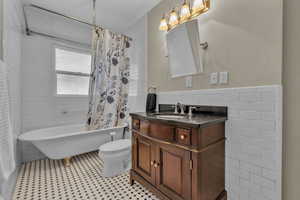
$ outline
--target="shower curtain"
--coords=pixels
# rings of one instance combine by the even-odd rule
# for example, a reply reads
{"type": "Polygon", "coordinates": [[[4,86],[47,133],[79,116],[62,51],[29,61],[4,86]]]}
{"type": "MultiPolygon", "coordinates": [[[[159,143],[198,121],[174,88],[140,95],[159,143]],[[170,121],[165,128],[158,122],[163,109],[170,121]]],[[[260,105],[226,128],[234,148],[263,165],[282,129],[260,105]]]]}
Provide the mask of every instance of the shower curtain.
{"type": "Polygon", "coordinates": [[[6,181],[11,174],[15,169],[15,163],[14,140],[15,139],[13,133],[11,120],[10,115],[10,108],[8,78],[8,66],[0,60],[0,187],[1,185],[1,181],[5,180],[6,181]]]}
{"type": "Polygon", "coordinates": [[[108,30],[98,28],[94,30],[93,37],[92,74],[90,78],[89,101],[89,108],[87,122],[87,126],[88,130],[100,129],[113,127],[124,124],[128,117],[128,107],[129,75],[130,69],[128,53],[128,49],[130,46],[130,41],[126,36],[114,33],[108,30]]]}

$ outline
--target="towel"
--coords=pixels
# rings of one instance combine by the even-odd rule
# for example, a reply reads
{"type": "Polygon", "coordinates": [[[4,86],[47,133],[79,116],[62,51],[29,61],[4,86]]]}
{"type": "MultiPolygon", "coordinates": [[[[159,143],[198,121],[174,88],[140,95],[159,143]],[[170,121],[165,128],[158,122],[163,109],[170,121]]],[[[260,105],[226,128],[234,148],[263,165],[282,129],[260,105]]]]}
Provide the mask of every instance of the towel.
{"type": "Polygon", "coordinates": [[[155,112],[156,108],[156,94],[154,93],[150,93],[147,95],[146,108],[146,112],[155,112]]]}
{"type": "Polygon", "coordinates": [[[9,98],[8,87],[8,74],[6,65],[0,60],[0,172],[5,180],[7,180],[11,173],[14,171],[15,167],[14,144],[13,139],[12,128],[10,118],[9,98]]]}

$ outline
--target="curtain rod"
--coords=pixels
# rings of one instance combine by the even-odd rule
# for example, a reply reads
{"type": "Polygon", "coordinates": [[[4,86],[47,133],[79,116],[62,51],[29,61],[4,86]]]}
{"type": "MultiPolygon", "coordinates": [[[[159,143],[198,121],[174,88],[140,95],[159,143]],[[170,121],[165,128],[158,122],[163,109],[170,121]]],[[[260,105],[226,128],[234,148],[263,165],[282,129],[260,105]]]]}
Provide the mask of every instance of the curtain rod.
{"type": "MultiPolygon", "coordinates": [[[[29,7],[38,9],[43,11],[46,12],[63,17],[77,22],[83,24],[87,25],[91,27],[95,27],[97,28],[104,29],[104,28],[98,25],[90,23],[74,17],[71,17],[61,13],[48,9],[38,6],[34,4],[30,4],[26,5],[23,5],[23,9],[25,24],[26,34],[29,35],[34,31],[30,31],[29,27],[28,22],[26,11],[26,8],[29,7]]],[[[123,34],[126,37],[130,40],[132,40],[132,38],[127,36],[123,34]]]]}
{"type": "Polygon", "coordinates": [[[38,35],[44,37],[45,37],[59,41],[64,41],[64,42],[76,44],[81,46],[84,47],[90,48],[92,46],[89,44],[83,43],[76,41],[60,37],[52,35],[45,33],[38,32],[33,30],[28,29],[27,32],[28,30],[29,35],[38,35]]]}

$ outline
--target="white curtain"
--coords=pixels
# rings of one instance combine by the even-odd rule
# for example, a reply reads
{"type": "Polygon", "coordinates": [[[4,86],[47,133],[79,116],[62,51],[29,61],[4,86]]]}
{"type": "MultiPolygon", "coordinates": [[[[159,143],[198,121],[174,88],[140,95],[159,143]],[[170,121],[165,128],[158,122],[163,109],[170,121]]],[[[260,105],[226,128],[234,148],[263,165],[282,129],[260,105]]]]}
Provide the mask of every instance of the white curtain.
{"type": "Polygon", "coordinates": [[[14,145],[13,143],[14,139],[12,131],[12,127],[10,117],[9,93],[8,90],[8,70],[6,65],[0,60],[0,179],[2,178],[6,180],[14,170],[15,168],[15,162],[14,145]]]}
{"type": "Polygon", "coordinates": [[[123,125],[126,121],[128,117],[128,101],[129,81],[130,63],[129,65],[128,49],[130,46],[130,41],[126,36],[113,33],[108,30],[100,29],[96,29],[93,34],[93,47],[92,68],[92,72],[90,80],[89,101],[89,109],[87,123],[87,128],[90,130],[114,127],[116,126],[123,125]]]}

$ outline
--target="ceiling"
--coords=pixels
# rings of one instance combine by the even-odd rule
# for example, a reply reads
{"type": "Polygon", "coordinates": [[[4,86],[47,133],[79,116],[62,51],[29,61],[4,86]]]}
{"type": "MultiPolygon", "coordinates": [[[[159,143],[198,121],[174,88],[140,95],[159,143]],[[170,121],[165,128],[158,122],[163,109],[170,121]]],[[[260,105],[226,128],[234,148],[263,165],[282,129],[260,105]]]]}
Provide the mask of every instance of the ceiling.
{"type": "MultiPolygon", "coordinates": [[[[96,3],[97,20],[97,24],[115,31],[124,31],[136,22],[140,18],[144,16],[147,12],[160,2],[160,0],[97,0],[96,3]]],[[[92,22],[92,0],[22,0],[25,5],[30,3],[34,4],[71,16],[76,17],[89,22],[92,22]]]]}

